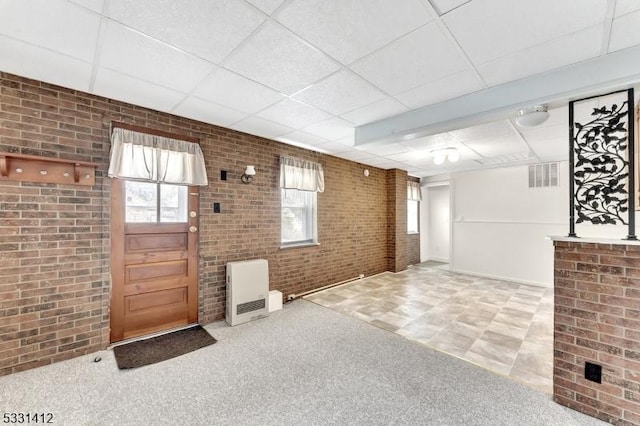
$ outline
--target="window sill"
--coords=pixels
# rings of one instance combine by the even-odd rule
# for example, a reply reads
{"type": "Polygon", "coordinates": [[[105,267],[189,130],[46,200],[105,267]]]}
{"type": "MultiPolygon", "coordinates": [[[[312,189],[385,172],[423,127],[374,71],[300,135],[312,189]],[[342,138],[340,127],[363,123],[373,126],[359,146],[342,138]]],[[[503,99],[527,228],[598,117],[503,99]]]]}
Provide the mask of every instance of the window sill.
{"type": "Polygon", "coordinates": [[[305,242],[303,243],[297,243],[285,245],[281,245],[280,248],[281,249],[297,248],[306,247],[318,246],[321,244],[317,242],[305,242]]]}
{"type": "Polygon", "coordinates": [[[421,233],[419,232],[408,232],[407,235],[418,235],[421,233]]]}

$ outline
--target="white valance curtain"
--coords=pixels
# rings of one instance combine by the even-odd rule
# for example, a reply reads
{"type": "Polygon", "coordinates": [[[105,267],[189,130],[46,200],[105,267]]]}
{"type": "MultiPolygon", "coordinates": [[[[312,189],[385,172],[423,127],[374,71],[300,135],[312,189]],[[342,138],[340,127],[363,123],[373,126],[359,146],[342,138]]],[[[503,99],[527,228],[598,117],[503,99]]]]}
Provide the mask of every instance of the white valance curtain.
{"type": "Polygon", "coordinates": [[[407,198],[408,200],[417,201],[421,201],[422,199],[420,185],[418,182],[407,182],[407,198]]]}
{"type": "Polygon", "coordinates": [[[112,130],[111,141],[111,156],[108,176],[112,177],[175,184],[204,186],[208,184],[203,154],[198,144],[171,138],[138,132],[117,127],[112,130]]]}
{"type": "Polygon", "coordinates": [[[321,164],[286,156],[280,156],[280,187],[287,189],[295,189],[307,191],[324,192],[324,172],[321,164]]]}

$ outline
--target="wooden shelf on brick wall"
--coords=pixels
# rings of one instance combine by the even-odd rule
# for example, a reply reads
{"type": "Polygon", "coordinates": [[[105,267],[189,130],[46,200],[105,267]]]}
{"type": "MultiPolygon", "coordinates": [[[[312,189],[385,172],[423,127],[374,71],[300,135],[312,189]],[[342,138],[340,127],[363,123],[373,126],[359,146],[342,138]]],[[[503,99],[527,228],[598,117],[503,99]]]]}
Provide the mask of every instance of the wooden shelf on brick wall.
{"type": "Polygon", "coordinates": [[[95,185],[95,170],[98,164],[71,160],[66,159],[52,158],[29,155],[14,153],[0,152],[0,180],[8,180],[62,184],[95,185]]]}

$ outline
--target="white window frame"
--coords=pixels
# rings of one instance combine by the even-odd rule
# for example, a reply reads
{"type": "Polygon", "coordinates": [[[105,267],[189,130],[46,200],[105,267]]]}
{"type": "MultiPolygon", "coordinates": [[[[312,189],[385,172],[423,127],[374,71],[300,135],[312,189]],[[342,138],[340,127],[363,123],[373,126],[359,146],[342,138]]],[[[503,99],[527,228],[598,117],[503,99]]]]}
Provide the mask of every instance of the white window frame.
{"type": "Polygon", "coordinates": [[[313,191],[303,191],[295,189],[290,189],[280,188],[281,210],[281,233],[280,238],[281,248],[295,247],[311,245],[318,245],[317,220],[317,192],[313,191]],[[304,235],[308,238],[303,238],[296,240],[285,240],[284,233],[284,222],[286,209],[291,207],[296,208],[304,208],[306,211],[306,220],[312,221],[311,222],[310,230],[313,235],[304,235]],[[299,206],[293,206],[285,205],[285,195],[286,191],[297,191],[305,193],[305,199],[309,205],[299,206]]]}
{"type": "Polygon", "coordinates": [[[420,201],[414,200],[407,200],[407,234],[419,234],[419,217],[420,201]],[[411,212],[413,209],[415,216],[415,222],[413,225],[411,222],[411,212]]]}

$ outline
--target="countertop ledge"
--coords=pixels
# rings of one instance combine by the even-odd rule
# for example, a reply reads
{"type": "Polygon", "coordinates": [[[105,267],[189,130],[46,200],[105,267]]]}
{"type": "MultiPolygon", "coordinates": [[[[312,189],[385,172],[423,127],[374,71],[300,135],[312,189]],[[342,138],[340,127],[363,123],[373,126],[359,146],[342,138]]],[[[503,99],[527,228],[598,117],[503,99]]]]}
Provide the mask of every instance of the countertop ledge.
{"type": "Polygon", "coordinates": [[[629,240],[623,239],[605,238],[583,237],[554,236],[547,236],[546,238],[553,241],[571,242],[578,243],[610,244],[619,245],[629,245],[640,246],[640,240],[629,240]]]}

